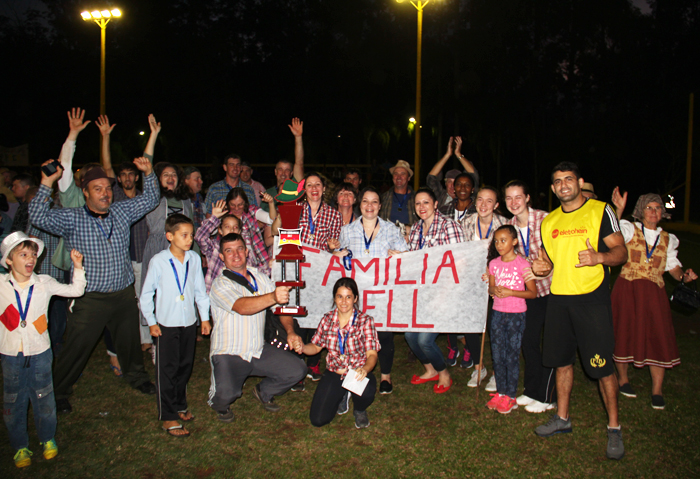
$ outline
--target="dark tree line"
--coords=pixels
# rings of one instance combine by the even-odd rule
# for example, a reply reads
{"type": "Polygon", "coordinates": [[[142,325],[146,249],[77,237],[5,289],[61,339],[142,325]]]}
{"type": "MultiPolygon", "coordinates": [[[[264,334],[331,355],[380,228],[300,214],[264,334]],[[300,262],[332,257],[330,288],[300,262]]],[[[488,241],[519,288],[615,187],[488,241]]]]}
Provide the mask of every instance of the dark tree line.
{"type": "MultiPolygon", "coordinates": [[[[413,161],[413,141],[407,119],[414,114],[415,90],[416,10],[409,4],[386,0],[325,1],[321,0],[272,0],[239,2],[168,0],[106,2],[122,9],[125,15],[107,26],[107,113],[117,125],[113,137],[115,159],[128,159],[141,151],[147,114],[153,112],[164,125],[157,151],[159,158],[181,163],[215,164],[228,152],[238,152],[253,164],[270,164],[292,154],[292,139],[286,126],[293,115],[304,119],[307,163],[321,165],[360,164],[379,184],[386,179],[385,167],[402,158],[413,161]]],[[[444,150],[449,135],[463,135],[466,150],[487,183],[500,185],[514,176],[527,180],[535,191],[546,192],[550,167],[564,159],[579,161],[585,176],[605,198],[617,183],[635,195],[648,191],[667,192],[684,183],[689,93],[698,90],[700,49],[700,3],[694,0],[652,1],[652,13],[644,16],[625,0],[436,0],[426,7],[423,28],[423,177],[444,150]]],[[[28,143],[33,164],[56,155],[66,132],[65,111],[72,106],[86,107],[92,120],[99,108],[99,27],[80,18],[81,10],[94,4],[72,0],[45,0],[46,10],[15,18],[0,17],[3,108],[0,144],[10,146],[28,143]]],[[[96,127],[81,136],[76,163],[95,160],[99,147],[96,127]]]]}

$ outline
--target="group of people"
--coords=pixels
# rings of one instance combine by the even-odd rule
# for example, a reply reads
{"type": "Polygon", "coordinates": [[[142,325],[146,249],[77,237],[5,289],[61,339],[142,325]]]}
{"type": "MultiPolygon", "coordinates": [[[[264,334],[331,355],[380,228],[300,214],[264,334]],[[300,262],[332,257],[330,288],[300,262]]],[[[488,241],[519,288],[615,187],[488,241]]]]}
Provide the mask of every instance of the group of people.
{"type": "MultiPolygon", "coordinates": [[[[18,468],[31,465],[26,412],[30,401],[45,459],[56,457],[56,412],[71,412],[70,395],[100,337],[104,336],[113,372],[143,394],[156,394],[158,418],[166,434],[183,439],[191,434],[183,424],[195,419],[186,395],[199,333],[210,336],[211,383],[208,403],[222,423],[235,421],[231,406],[241,395],[247,376],[263,376],[251,393],[267,412],[281,410],[274,398],[288,391],[303,391],[305,378],[318,382],[310,408],[310,422],[318,428],[349,411],[351,399],[357,429],[371,425],[367,411],[377,395],[393,393],[394,332],[376,330],[374,318],[363,311],[356,282],[346,277],[333,286],[333,309],[320,318],[317,329],[300,329],[292,316],[280,315],[277,322],[284,342],[265,340],[274,306],[288,304],[291,288],[271,281],[272,249],[281,223],[276,202],[298,202],[302,243],[344,258],[388,258],[406,252],[466,241],[489,242],[488,270],[483,273],[493,304],[489,322],[493,373],[485,389],[493,393],[485,406],[506,415],[520,406],[535,414],[556,408],[556,413],[534,432],[542,438],[572,431],[569,406],[577,350],[587,374],[598,381],[608,416],[607,457],[620,460],[625,455],[617,407],[618,392],[634,398],[627,365],[651,367],[653,408],[663,409],[662,383],[665,370],[680,364],[662,273],[682,282],[698,278],[691,268],[684,271],[677,257],[678,239],[657,226],[667,214],[659,195],[642,195],[632,215],[636,222],[621,220],[628,196],[616,188],[610,204],[584,196],[584,181],[576,164],[564,161],[552,169],[552,188],[562,206],[550,213],[532,208],[526,183],[513,179],[500,190],[481,184],[475,168],[461,153],[462,138],[450,138],[446,154],[428,174],[427,187],[411,190],[412,167],[401,159],[390,170],[394,186],[382,193],[370,185],[359,190],[363,179],[358,170],[347,170],[343,183],[329,196],[324,175],[304,172],[303,123],[295,118],[289,127],[294,139],[294,161],[280,160],[275,168],[276,185],[268,189],[251,178],[252,168],[234,154],[224,159],[224,179],[211,185],[203,198],[200,170],[152,160],[161,124],[149,115],[150,135],[143,156],[113,168],[108,140],[114,127],[104,115],[96,122],[103,139],[100,164],[86,164],[75,175],[71,169],[77,136],[89,124],[80,108],[68,112],[69,134],[58,159],[43,163],[40,185],[26,204],[26,226],[2,240],[2,264],[10,271],[1,282],[0,351],[3,369],[5,419],[18,468]],[[143,351],[150,350],[155,366],[155,385],[145,371],[143,351]],[[463,167],[440,178],[442,169],[454,154],[463,167]],[[624,265],[610,299],[610,266],[624,265]],[[525,361],[523,393],[517,396],[521,350],[525,361]],[[509,220],[498,212],[501,199],[512,216],[509,220]],[[323,372],[320,365],[322,349],[327,350],[323,372]],[[379,362],[379,385],[372,371],[379,362]],[[360,382],[359,390],[343,385],[360,382]]],[[[466,386],[478,387],[489,375],[482,361],[482,333],[455,331],[447,335],[446,355],[437,344],[438,333],[405,332],[405,339],[422,369],[409,380],[414,385],[430,383],[435,394],[446,394],[455,384],[448,367],[475,368],[466,386]]]]}

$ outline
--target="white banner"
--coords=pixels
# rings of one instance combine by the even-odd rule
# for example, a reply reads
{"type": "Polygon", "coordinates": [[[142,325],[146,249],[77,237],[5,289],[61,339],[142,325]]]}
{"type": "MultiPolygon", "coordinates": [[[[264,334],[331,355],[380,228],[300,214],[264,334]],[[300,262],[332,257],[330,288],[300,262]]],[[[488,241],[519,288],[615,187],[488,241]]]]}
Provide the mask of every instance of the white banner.
{"type": "MultiPolygon", "coordinates": [[[[412,252],[406,252],[391,258],[353,258],[351,271],[346,270],[341,258],[308,246],[303,247],[305,261],[300,265],[301,279],[307,283],[300,293],[301,300],[300,305],[308,308],[309,316],[297,318],[301,328],[316,328],[323,314],[333,308],[333,287],[338,278],[351,277],[356,280],[360,292],[359,304],[360,310],[373,316],[377,330],[428,332],[450,332],[461,333],[482,332],[487,315],[488,285],[482,281],[482,276],[486,271],[488,240],[441,246],[412,252]]],[[[286,262],[286,281],[294,281],[295,262],[286,262]]],[[[279,282],[281,275],[281,262],[276,262],[273,268],[273,279],[279,282]]],[[[296,303],[293,289],[289,305],[296,303]]]]}

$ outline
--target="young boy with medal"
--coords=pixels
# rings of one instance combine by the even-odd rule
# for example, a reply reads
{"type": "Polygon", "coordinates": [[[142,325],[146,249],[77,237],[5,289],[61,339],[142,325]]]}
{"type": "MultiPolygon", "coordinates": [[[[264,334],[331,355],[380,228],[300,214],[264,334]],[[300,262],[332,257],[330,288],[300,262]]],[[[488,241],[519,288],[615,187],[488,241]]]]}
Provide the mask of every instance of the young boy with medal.
{"type": "MultiPolygon", "coordinates": [[[[190,434],[178,421],[190,421],[195,418],[187,406],[186,387],[192,371],[196,341],[196,326],[195,303],[201,318],[209,318],[210,301],[207,293],[199,255],[191,251],[193,240],[193,221],[183,214],[174,214],[166,219],[165,226],[166,236],[171,246],[157,254],[151,259],[140,297],[140,307],[149,327],[151,335],[157,339],[156,368],[156,395],[159,418],[163,423],[163,431],[174,437],[186,437],[190,434]]],[[[211,327],[209,320],[202,322],[202,334],[209,334],[211,327]]]]}
{"type": "Polygon", "coordinates": [[[38,275],[33,272],[38,258],[44,250],[44,243],[38,239],[29,237],[19,230],[7,236],[0,246],[1,264],[10,269],[11,273],[0,277],[0,357],[2,361],[4,398],[3,417],[8,430],[10,444],[17,451],[13,459],[17,468],[30,466],[32,453],[29,449],[27,422],[28,405],[31,401],[37,434],[42,445],[44,458],[48,460],[54,458],[59,452],[54,438],[57,424],[55,396],[53,391],[52,368],[53,355],[48,331],[47,316],[49,302],[52,296],[75,297],[83,295],[86,285],[85,272],[82,265],[83,255],[76,250],[71,251],[70,256],[73,263],[73,284],[61,284],[48,275],[38,275]]]}

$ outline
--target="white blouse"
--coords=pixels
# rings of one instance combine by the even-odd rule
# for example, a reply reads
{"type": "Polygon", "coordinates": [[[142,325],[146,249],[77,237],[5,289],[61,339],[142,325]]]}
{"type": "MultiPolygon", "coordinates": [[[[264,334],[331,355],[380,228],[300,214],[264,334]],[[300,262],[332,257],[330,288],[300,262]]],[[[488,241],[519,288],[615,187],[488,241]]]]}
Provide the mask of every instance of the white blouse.
{"type": "MultiPolygon", "coordinates": [[[[679,242],[678,238],[673,234],[669,233],[669,243],[667,252],[666,267],[665,271],[669,271],[677,267],[683,267],[677,257],[679,242]]],[[[642,223],[638,222],[632,223],[624,219],[620,221],[620,228],[626,243],[630,242],[634,236],[635,224],[641,231],[642,223]]],[[[643,229],[646,242],[651,248],[653,246],[662,229],[663,228],[657,227],[655,231],[647,228],[643,229]]]]}

